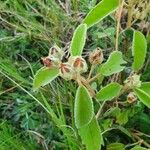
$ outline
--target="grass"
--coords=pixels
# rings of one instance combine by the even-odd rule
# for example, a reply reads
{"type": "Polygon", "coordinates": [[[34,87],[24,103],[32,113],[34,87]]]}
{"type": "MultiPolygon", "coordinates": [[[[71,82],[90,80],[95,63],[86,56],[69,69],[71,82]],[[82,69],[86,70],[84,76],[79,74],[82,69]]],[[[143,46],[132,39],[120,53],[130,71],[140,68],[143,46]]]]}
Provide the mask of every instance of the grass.
{"type": "MultiPolygon", "coordinates": [[[[61,90],[63,83],[59,84],[56,82],[46,88],[41,90],[40,94],[33,93],[32,88],[32,81],[34,73],[41,66],[39,62],[40,57],[47,54],[49,47],[55,43],[62,45],[66,44],[67,34],[71,34],[70,30],[74,28],[73,23],[74,18],[66,14],[59,4],[51,0],[44,2],[39,0],[37,1],[13,1],[1,1],[0,4],[1,23],[0,53],[0,68],[2,72],[0,81],[1,113],[2,111],[1,120],[2,124],[4,123],[12,125],[16,133],[14,133],[5,138],[1,136],[0,149],[46,149],[48,147],[53,147],[53,149],[66,149],[70,146],[70,149],[76,149],[78,146],[76,140],[74,131],[71,127],[67,125],[68,120],[65,119],[64,111],[68,111],[68,118],[70,113],[69,107],[65,104],[67,99],[62,100],[62,92],[67,92],[64,88],[61,90]],[[30,148],[30,144],[24,144],[20,145],[20,140],[23,141],[23,139],[29,139],[28,143],[32,143],[30,148]],[[12,135],[16,135],[17,132],[19,135],[16,140],[11,137],[11,143],[7,142],[7,141],[12,135]],[[39,139],[38,134],[44,134],[44,139],[39,139]],[[37,134],[27,131],[29,130],[35,131],[37,134]],[[23,132],[23,137],[19,134],[23,132]],[[7,144],[2,143],[6,140],[7,144]],[[47,113],[43,110],[46,109],[47,113]],[[38,101],[38,104],[34,101],[38,101]],[[9,79],[11,79],[11,83],[9,79]]],[[[69,101],[72,105],[73,101],[72,96],[69,101]]],[[[78,9],[74,5],[72,9],[78,9]]],[[[0,134],[6,135],[5,131],[0,134]]],[[[73,1],[73,4],[76,5],[76,1],[73,1]]]]}

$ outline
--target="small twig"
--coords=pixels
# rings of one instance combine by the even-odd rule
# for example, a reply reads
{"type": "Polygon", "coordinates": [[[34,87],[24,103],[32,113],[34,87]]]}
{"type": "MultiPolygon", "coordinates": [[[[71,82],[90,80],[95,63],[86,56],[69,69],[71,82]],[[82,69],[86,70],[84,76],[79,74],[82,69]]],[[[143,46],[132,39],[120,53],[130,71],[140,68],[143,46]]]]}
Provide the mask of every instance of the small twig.
{"type": "Polygon", "coordinates": [[[30,63],[25,57],[19,54],[18,55],[24,60],[25,60],[29,67],[32,75],[33,78],[34,76],[34,72],[30,63]]]}
{"type": "Polygon", "coordinates": [[[118,50],[119,36],[120,26],[121,17],[123,9],[124,3],[124,1],[122,0],[120,0],[120,5],[119,9],[117,13],[117,19],[118,17],[117,22],[116,38],[115,49],[117,52],[118,50]]]}
{"type": "Polygon", "coordinates": [[[140,141],[130,144],[127,145],[126,144],[125,149],[131,147],[135,146],[136,145],[140,144],[140,141]]]}
{"type": "Polygon", "coordinates": [[[90,80],[92,74],[95,67],[96,66],[92,64],[89,74],[88,79],[86,80],[90,80]]]}
{"type": "Polygon", "coordinates": [[[148,66],[150,63],[150,54],[145,64],[144,71],[142,72],[145,72],[147,70],[148,66]]]}
{"type": "Polygon", "coordinates": [[[144,136],[150,138],[150,135],[144,133],[137,130],[133,129],[134,130],[132,131],[137,133],[137,135],[142,136],[144,136]]]}
{"type": "Polygon", "coordinates": [[[128,5],[128,15],[127,24],[127,28],[130,28],[132,25],[132,9],[133,5],[132,7],[133,3],[131,0],[128,5]]]}
{"type": "Polygon", "coordinates": [[[100,107],[96,115],[96,119],[98,119],[101,113],[106,102],[105,100],[100,107]]]}
{"type": "Polygon", "coordinates": [[[66,12],[66,9],[63,3],[59,0],[57,0],[61,8],[66,12]]]}
{"type": "Polygon", "coordinates": [[[44,136],[39,133],[35,131],[29,130],[26,131],[30,133],[31,133],[37,136],[36,139],[37,137],[38,142],[42,143],[42,145],[46,148],[44,149],[48,150],[48,147],[45,141],[45,140],[44,136]]]}
{"type": "Polygon", "coordinates": [[[141,138],[135,133],[132,133],[132,136],[139,141],[141,141],[139,142],[147,147],[150,148],[150,144],[149,144],[141,138]]]}
{"type": "Polygon", "coordinates": [[[69,15],[70,13],[70,9],[71,11],[70,6],[70,0],[66,0],[65,2],[65,6],[67,14],[69,15]]]}
{"type": "Polygon", "coordinates": [[[98,74],[94,76],[94,77],[89,80],[89,83],[95,80],[99,77],[100,77],[101,74],[99,72],[98,74]]]}
{"type": "Polygon", "coordinates": [[[16,88],[17,86],[18,88],[17,84],[16,86],[9,88],[4,91],[0,92],[0,95],[5,94],[3,93],[9,92],[16,88]]]}

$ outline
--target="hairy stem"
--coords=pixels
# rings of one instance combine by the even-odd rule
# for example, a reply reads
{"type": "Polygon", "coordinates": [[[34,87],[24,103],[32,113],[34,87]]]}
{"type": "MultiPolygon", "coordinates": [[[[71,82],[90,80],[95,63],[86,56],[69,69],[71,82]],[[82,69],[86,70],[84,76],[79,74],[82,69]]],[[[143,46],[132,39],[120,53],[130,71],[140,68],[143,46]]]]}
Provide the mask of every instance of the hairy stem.
{"type": "Polygon", "coordinates": [[[87,81],[88,80],[90,79],[95,67],[96,66],[92,64],[89,74],[87,81]]]}
{"type": "Polygon", "coordinates": [[[130,28],[132,24],[132,9],[133,5],[132,7],[133,2],[131,1],[129,1],[128,10],[128,17],[127,24],[127,28],[130,28]]]}
{"type": "Polygon", "coordinates": [[[99,77],[100,77],[101,74],[99,73],[97,74],[89,80],[89,83],[95,80],[99,77]]]}
{"type": "Polygon", "coordinates": [[[92,88],[89,83],[85,78],[81,76],[80,79],[82,83],[88,90],[91,96],[94,97],[95,96],[95,92],[92,88]]]}
{"type": "Polygon", "coordinates": [[[106,102],[105,100],[100,107],[96,115],[96,119],[98,119],[101,113],[106,102]]]}
{"type": "Polygon", "coordinates": [[[140,141],[140,143],[144,145],[148,148],[150,148],[150,144],[149,144],[141,138],[135,133],[132,133],[132,136],[139,141],[140,141]]]}

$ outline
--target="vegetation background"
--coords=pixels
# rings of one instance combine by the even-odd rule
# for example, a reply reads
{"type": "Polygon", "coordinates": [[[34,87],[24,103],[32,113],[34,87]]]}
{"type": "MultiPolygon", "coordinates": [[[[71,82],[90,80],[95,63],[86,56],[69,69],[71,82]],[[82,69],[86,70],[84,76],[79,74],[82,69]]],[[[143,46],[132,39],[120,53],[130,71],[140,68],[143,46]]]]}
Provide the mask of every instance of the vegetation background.
{"type": "MultiPolygon", "coordinates": [[[[93,6],[101,0],[21,0],[1,0],[0,3],[0,81],[0,150],[32,150],[51,149],[55,150],[76,149],[83,148],[80,139],[74,130],[73,111],[74,97],[77,85],[72,82],[62,81],[60,78],[54,81],[49,85],[41,89],[40,93],[34,93],[32,90],[32,85],[34,74],[42,65],[40,62],[40,58],[47,55],[50,47],[55,43],[67,51],[74,31],[77,26],[93,6]],[[39,105],[39,102],[44,103],[47,107],[48,113],[39,105]]],[[[122,111],[121,115],[117,118],[117,122],[112,126],[114,120],[110,117],[108,117],[104,120],[102,120],[102,127],[105,131],[104,136],[108,139],[104,142],[108,144],[116,141],[124,143],[130,147],[140,141],[135,141],[129,137],[126,129],[137,130],[142,134],[142,138],[148,143],[150,144],[150,110],[141,103],[140,102],[133,106],[127,106],[128,109],[122,111]]],[[[89,30],[87,42],[85,48],[86,51],[91,51],[97,47],[101,47],[104,51],[106,58],[115,44],[115,27],[116,23],[113,18],[113,15],[108,17],[94,27],[89,30]]],[[[142,81],[150,81],[150,49],[148,46],[148,52],[146,64],[143,70],[142,81]]],[[[134,26],[145,33],[148,33],[150,17],[149,16],[144,20],[139,22],[134,26]]],[[[121,25],[126,21],[126,12],[121,25]]],[[[123,50],[124,46],[120,41],[120,46],[123,50]]],[[[150,45],[150,35],[148,41],[150,45]]]]}

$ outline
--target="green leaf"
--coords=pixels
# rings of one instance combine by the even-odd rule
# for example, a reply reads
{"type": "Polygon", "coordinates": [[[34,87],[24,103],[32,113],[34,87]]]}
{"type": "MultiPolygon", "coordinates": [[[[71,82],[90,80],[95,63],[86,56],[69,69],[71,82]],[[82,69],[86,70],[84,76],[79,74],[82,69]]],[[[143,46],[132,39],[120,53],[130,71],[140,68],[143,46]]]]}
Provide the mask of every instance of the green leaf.
{"type": "Polygon", "coordinates": [[[116,83],[111,83],[101,89],[96,95],[96,98],[101,101],[104,101],[111,100],[117,96],[118,96],[121,90],[122,86],[120,84],[116,83]]]}
{"type": "Polygon", "coordinates": [[[132,69],[135,71],[137,71],[141,69],[145,61],[145,59],[147,51],[147,43],[145,37],[142,33],[138,31],[134,31],[133,41],[132,54],[134,58],[133,64],[132,65],[132,69]]]}
{"type": "Polygon", "coordinates": [[[144,103],[146,106],[150,108],[150,95],[143,90],[139,88],[135,88],[137,89],[134,89],[135,94],[136,94],[140,101],[144,103]]]}
{"type": "Polygon", "coordinates": [[[70,51],[72,56],[80,56],[82,53],[85,43],[86,39],[87,26],[86,24],[83,24],[79,25],[75,31],[71,42],[70,51]]]}
{"type": "Polygon", "coordinates": [[[40,69],[39,69],[36,74],[34,78],[33,85],[33,89],[36,90],[40,87],[43,86],[44,86],[49,83],[57,77],[59,73],[59,69],[57,68],[48,68],[44,67],[40,69]]]}
{"type": "Polygon", "coordinates": [[[105,38],[110,36],[114,36],[115,32],[115,28],[113,27],[111,27],[106,29],[102,32],[98,32],[97,35],[97,36],[100,40],[100,38],[105,38]]]}
{"type": "Polygon", "coordinates": [[[135,146],[135,147],[130,150],[147,150],[149,149],[139,146],[135,146]]]}
{"type": "Polygon", "coordinates": [[[117,8],[119,4],[119,0],[111,0],[111,3],[110,0],[103,0],[97,4],[87,15],[83,22],[87,24],[88,27],[90,27],[97,23],[103,19],[117,9],[117,8]]]}
{"type": "Polygon", "coordinates": [[[143,82],[141,85],[140,89],[144,91],[145,92],[150,96],[150,82],[143,82]]]}
{"type": "Polygon", "coordinates": [[[116,119],[116,123],[121,124],[119,125],[123,125],[127,123],[128,121],[129,116],[130,112],[128,109],[126,110],[124,110],[118,114],[117,113],[116,119]]]}
{"type": "Polygon", "coordinates": [[[112,143],[107,146],[107,150],[125,150],[125,145],[121,143],[112,143]]]}
{"type": "Polygon", "coordinates": [[[77,128],[79,128],[89,123],[92,119],[94,115],[94,111],[92,98],[91,97],[87,90],[84,86],[79,86],[76,93],[75,102],[75,107],[74,111],[76,112],[74,112],[75,118],[75,123],[77,128]]]}
{"type": "Polygon", "coordinates": [[[112,52],[107,61],[106,63],[105,61],[104,65],[103,63],[100,69],[100,73],[104,75],[105,76],[109,76],[113,74],[121,72],[121,71],[126,67],[122,65],[126,64],[126,60],[125,62],[122,57],[122,53],[118,51],[113,51],[115,52],[112,52]]]}
{"type": "Polygon", "coordinates": [[[125,128],[124,127],[119,125],[117,125],[113,126],[117,128],[116,129],[120,130],[120,131],[131,138],[132,138],[132,136],[129,130],[125,128]]]}
{"type": "Polygon", "coordinates": [[[104,131],[105,131],[109,130],[113,123],[113,119],[105,119],[101,121],[101,126],[104,131]]]}
{"type": "Polygon", "coordinates": [[[101,131],[97,121],[95,117],[94,117],[90,123],[83,127],[79,129],[79,134],[81,137],[83,144],[87,145],[86,146],[86,149],[89,150],[100,150],[101,148],[102,140],[101,131]]]}

